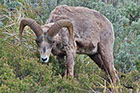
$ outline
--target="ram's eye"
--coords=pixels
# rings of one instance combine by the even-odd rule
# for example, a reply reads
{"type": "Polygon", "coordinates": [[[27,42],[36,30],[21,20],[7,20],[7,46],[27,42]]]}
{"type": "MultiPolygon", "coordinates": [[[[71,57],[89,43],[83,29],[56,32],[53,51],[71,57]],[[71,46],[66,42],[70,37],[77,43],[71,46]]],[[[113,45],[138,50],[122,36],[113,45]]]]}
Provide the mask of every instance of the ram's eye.
{"type": "Polygon", "coordinates": [[[40,41],[36,40],[35,40],[37,45],[39,46],[40,41]]]}
{"type": "Polygon", "coordinates": [[[52,41],[52,43],[55,43],[55,41],[52,41]]]}
{"type": "Polygon", "coordinates": [[[36,43],[40,43],[38,42],[40,41],[36,40],[35,39],[36,43]]]}

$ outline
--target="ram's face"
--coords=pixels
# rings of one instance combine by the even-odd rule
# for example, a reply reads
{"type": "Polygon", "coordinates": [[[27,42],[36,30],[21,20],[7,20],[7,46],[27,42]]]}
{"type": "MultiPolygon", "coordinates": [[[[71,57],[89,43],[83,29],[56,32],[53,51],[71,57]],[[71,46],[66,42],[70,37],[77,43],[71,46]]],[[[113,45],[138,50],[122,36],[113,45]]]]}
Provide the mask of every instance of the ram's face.
{"type": "Polygon", "coordinates": [[[37,37],[36,42],[38,46],[38,50],[40,54],[40,58],[42,62],[43,63],[47,63],[49,60],[49,56],[50,58],[51,51],[54,45],[55,40],[54,42],[53,38],[49,38],[47,35],[46,28],[44,32],[43,35],[41,35],[38,39],[37,37]]]}
{"type": "Polygon", "coordinates": [[[29,26],[32,29],[36,36],[37,37],[36,42],[38,46],[38,49],[40,53],[40,57],[43,63],[47,63],[49,59],[49,57],[51,53],[52,47],[53,49],[54,43],[55,41],[53,39],[58,33],[62,27],[67,27],[70,35],[69,35],[72,41],[73,39],[73,26],[70,20],[64,19],[58,20],[57,22],[53,23],[48,23],[47,25],[47,23],[41,26],[34,20],[29,18],[23,18],[20,23],[20,28],[19,26],[20,34],[20,39],[22,42],[22,33],[25,26],[29,26]]]}

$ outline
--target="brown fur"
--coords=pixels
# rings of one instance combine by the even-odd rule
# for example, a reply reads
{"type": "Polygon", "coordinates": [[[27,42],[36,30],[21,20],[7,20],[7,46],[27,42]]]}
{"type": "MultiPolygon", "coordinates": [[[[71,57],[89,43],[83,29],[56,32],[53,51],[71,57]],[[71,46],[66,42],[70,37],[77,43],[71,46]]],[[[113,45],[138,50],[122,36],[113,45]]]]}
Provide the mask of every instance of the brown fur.
{"type": "Polygon", "coordinates": [[[113,62],[114,58],[113,57],[113,49],[114,37],[114,33],[112,25],[108,19],[99,12],[97,11],[82,7],[72,7],[65,5],[60,5],[62,6],[58,6],[51,12],[50,16],[44,25],[40,26],[36,23],[32,25],[29,25],[31,19],[26,18],[21,21],[20,29],[21,37],[23,28],[26,25],[22,25],[25,23],[32,28],[33,28],[34,32],[39,33],[39,36],[37,33],[37,39],[36,41],[38,45],[41,58],[44,63],[48,62],[49,58],[51,52],[55,55],[61,60],[64,60],[66,57],[66,67],[67,67],[65,75],[69,75],[69,76],[73,77],[74,65],[74,61],[76,54],[76,53],[81,54],[87,54],[91,59],[95,61],[95,63],[111,77],[111,82],[115,82],[119,79],[118,78],[116,74],[113,62]],[[34,25],[36,24],[37,26],[34,25]],[[40,29],[42,30],[37,30],[40,29]]]}
{"type": "Polygon", "coordinates": [[[67,70],[68,70],[67,74],[71,76],[73,76],[73,70],[75,53],[84,54],[86,54],[90,56],[100,68],[106,71],[106,73],[110,75],[112,79],[113,82],[115,82],[118,78],[115,72],[113,61],[113,52],[114,34],[112,25],[108,19],[99,12],[97,11],[82,7],[72,7],[65,5],[61,5],[63,6],[57,6],[51,13],[49,18],[46,22],[47,24],[50,23],[55,22],[62,19],[69,19],[72,23],[74,27],[74,37],[76,46],[72,45],[68,43],[69,39],[67,38],[69,37],[68,32],[65,28],[61,29],[60,33],[56,36],[57,40],[57,45],[59,45],[59,47],[54,47],[52,53],[53,53],[58,56],[63,54],[63,56],[66,55],[67,59],[67,70]],[[91,53],[92,50],[97,47],[97,49],[98,49],[96,53],[91,53]],[[58,51],[60,52],[55,52],[58,51]]]}

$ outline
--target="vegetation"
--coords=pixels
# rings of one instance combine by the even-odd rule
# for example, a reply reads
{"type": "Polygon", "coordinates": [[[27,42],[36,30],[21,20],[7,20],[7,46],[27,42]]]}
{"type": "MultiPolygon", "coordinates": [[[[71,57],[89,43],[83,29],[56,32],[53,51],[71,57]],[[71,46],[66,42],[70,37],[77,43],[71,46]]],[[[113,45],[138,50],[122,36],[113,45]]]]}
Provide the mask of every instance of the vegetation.
{"type": "Polygon", "coordinates": [[[51,92],[49,93],[56,92],[70,92],[68,93],[74,92],[78,93],[89,92],[99,92],[108,93],[109,88],[117,89],[118,92],[127,93],[129,92],[138,93],[140,92],[140,45],[140,6],[138,0],[105,0],[101,1],[95,0],[1,0],[0,3],[0,93],[14,93],[25,92],[29,93],[36,92],[42,93],[51,92]],[[40,25],[44,23],[49,16],[50,12],[58,5],[63,5],[61,4],[65,4],[73,6],[84,6],[99,11],[103,14],[112,22],[114,29],[115,33],[114,54],[114,62],[118,75],[120,79],[120,84],[113,86],[108,83],[107,76],[101,70],[90,58],[85,55],[78,55],[75,60],[75,77],[73,78],[67,77],[69,78],[62,78],[61,73],[65,70],[60,68],[61,63],[58,63],[57,59],[52,55],[48,64],[42,64],[39,58],[39,54],[37,50],[37,47],[34,40],[34,34],[30,28],[26,27],[24,32],[22,44],[19,40],[19,23],[22,17],[27,17],[32,18],[36,20],[40,25]]]}

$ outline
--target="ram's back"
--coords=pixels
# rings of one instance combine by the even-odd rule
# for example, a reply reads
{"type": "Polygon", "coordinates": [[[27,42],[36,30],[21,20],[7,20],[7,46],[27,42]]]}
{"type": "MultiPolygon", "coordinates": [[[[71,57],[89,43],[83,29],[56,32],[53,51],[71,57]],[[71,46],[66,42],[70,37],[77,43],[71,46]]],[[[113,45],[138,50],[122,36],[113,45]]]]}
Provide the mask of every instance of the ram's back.
{"type": "MultiPolygon", "coordinates": [[[[60,5],[62,6],[57,6],[51,13],[49,19],[45,22],[48,23],[55,22],[61,19],[67,19],[71,20],[72,24],[73,22],[74,30],[74,34],[75,40],[81,40],[91,42],[95,45],[97,45],[98,41],[99,43],[101,39],[112,39],[113,42],[114,35],[112,25],[108,19],[103,15],[99,12],[94,10],[83,7],[72,7],[65,5],[60,5]],[[110,33],[112,34],[110,38],[107,37],[109,36],[104,36],[104,34],[107,34],[105,33],[110,33]],[[103,35],[103,38],[102,36],[103,35]]],[[[62,30],[63,34],[64,33],[68,31],[63,32],[62,30]]]]}

